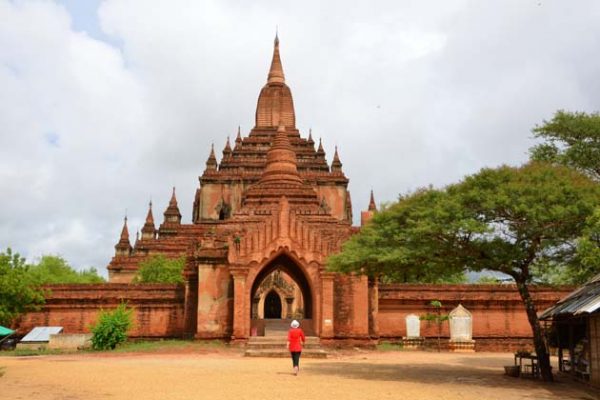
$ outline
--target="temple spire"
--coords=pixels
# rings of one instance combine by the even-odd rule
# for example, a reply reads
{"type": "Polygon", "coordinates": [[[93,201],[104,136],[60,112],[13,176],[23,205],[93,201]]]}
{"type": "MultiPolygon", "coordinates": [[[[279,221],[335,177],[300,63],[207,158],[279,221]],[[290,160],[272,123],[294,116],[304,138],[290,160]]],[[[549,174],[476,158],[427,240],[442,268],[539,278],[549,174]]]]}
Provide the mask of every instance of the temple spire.
{"type": "Polygon", "coordinates": [[[143,240],[154,239],[155,237],[155,231],[156,231],[152,210],[152,201],[149,202],[149,207],[144,226],[142,228],[141,233],[142,231],[141,239],[143,240]]]}
{"type": "Polygon", "coordinates": [[[230,139],[228,135],[225,147],[223,151],[223,158],[228,158],[231,156],[232,150],[230,144],[230,139]]]}
{"type": "Polygon", "coordinates": [[[164,213],[165,221],[167,223],[173,223],[180,224],[181,220],[181,214],[179,210],[177,201],[175,193],[175,187],[173,187],[172,195],[168,206],[164,213]]]}
{"type": "Polygon", "coordinates": [[[274,44],[274,48],[272,60],[270,70],[268,76],[268,84],[277,83],[285,83],[285,79],[281,60],[279,50],[279,43],[278,34],[276,33],[274,44]]]}
{"type": "Polygon", "coordinates": [[[214,144],[215,143],[211,144],[211,151],[207,160],[206,165],[206,170],[216,170],[217,168],[217,162],[214,150],[214,144]]]}
{"type": "Polygon", "coordinates": [[[370,196],[370,200],[368,208],[369,211],[377,211],[377,208],[374,197],[374,193],[372,189],[371,188],[370,196]]]}
{"type": "Polygon", "coordinates": [[[318,156],[324,158],[325,156],[325,152],[322,144],[322,140],[323,139],[319,138],[319,145],[317,150],[317,154],[318,156]]]}
{"type": "Polygon", "coordinates": [[[342,164],[339,157],[338,153],[338,149],[336,145],[333,159],[331,167],[331,171],[334,172],[341,172],[342,168],[342,164]]]}
{"type": "Polygon", "coordinates": [[[119,241],[115,246],[116,254],[122,256],[129,255],[132,249],[129,238],[129,234],[127,224],[127,216],[124,217],[124,222],[119,241]]]}
{"type": "Polygon", "coordinates": [[[280,125],[278,129],[270,149],[268,150],[266,166],[259,183],[274,182],[292,184],[301,184],[302,180],[299,175],[297,168],[297,162],[296,155],[291,145],[284,125],[280,125]]]}

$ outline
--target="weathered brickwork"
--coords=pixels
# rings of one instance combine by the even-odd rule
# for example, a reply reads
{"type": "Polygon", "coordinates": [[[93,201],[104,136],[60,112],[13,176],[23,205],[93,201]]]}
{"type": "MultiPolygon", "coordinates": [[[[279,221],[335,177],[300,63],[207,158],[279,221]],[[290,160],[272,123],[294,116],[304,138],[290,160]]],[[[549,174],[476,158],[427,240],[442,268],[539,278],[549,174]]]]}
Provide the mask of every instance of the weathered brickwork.
{"type": "Polygon", "coordinates": [[[134,325],[131,333],[131,337],[178,337],[184,334],[184,288],[180,285],[142,285],[114,284],[75,285],[50,285],[46,286],[47,291],[46,302],[40,311],[28,313],[18,323],[18,334],[24,334],[36,326],[62,326],[65,333],[89,333],[91,325],[97,321],[99,311],[114,309],[123,301],[134,310],[134,325]]]}
{"type": "MultiPolygon", "coordinates": [[[[476,341],[477,350],[507,350],[524,347],[524,344],[531,344],[531,331],[521,299],[514,285],[379,285],[378,325],[380,337],[395,339],[406,336],[405,317],[410,314],[422,315],[437,312],[429,303],[433,300],[439,300],[443,306],[441,312],[446,314],[460,303],[472,313],[473,321],[473,336],[476,341]]],[[[569,286],[556,288],[532,287],[532,295],[539,311],[545,310],[574,289],[569,286]]],[[[437,325],[423,320],[421,327],[421,335],[425,337],[437,337],[437,325]]],[[[444,323],[441,335],[445,338],[449,337],[448,323],[444,323]]]]}

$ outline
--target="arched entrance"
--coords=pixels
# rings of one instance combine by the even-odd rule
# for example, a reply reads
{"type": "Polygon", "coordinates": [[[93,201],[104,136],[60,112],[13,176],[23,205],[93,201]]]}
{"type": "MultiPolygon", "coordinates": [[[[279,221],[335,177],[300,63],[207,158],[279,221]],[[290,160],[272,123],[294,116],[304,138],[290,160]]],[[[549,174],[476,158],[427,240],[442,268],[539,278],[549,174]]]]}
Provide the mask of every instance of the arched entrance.
{"type": "Polygon", "coordinates": [[[284,253],[276,257],[263,267],[254,279],[250,293],[251,315],[251,335],[264,335],[267,328],[281,330],[287,330],[292,319],[302,320],[303,327],[312,332],[313,294],[308,279],[304,271],[293,258],[284,253]]]}
{"type": "Polygon", "coordinates": [[[264,319],[278,319],[282,318],[282,302],[280,297],[275,290],[271,290],[267,295],[264,302],[264,319]]]}

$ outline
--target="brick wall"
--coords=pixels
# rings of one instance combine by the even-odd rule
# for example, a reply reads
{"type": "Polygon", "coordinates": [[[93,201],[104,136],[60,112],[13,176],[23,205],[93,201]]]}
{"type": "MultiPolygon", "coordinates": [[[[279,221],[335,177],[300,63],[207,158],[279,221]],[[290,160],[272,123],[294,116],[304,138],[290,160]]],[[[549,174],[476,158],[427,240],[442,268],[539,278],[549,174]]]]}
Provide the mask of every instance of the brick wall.
{"type": "Polygon", "coordinates": [[[100,309],[111,309],[123,302],[134,309],[134,325],[129,336],[136,337],[174,337],[183,335],[184,325],[184,287],[177,285],[153,284],[136,285],[130,284],[111,283],[107,284],[77,285],[50,285],[46,286],[48,293],[45,304],[40,311],[29,313],[22,317],[18,323],[17,328],[18,334],[25,334],[36,326],[64,326],[64,333],[87,333],[91,324],[95,323],[100,309]]]}
{"type": "MultiPolygon", "coordinates": [[[[436,311],[430,305],[431,300],[438,300],[443,304],[442,313],[446,314],[460,303],[473,314],[473,338],[479,341],[480,350],[508,350],[514,347],[522,347],[532,335],[531,331],[521,299],[514,285],[379,285],[379,308],[377,317],[380,338],[397,339],[406,335],[405,317],[409,314],[422,315],[436,311]],[[506,346],[499,348],[502,341],[506,346]]],[[[574,288],[570,286],[561,287],[532,287],[532,295],[540,312],[571,292],[574,288]]],[[[421,337],[437,337],[437,324],[421,321],[421,337]]],[[[448,323],[444,322],[441,337],[449,337],[448,323]]]]}

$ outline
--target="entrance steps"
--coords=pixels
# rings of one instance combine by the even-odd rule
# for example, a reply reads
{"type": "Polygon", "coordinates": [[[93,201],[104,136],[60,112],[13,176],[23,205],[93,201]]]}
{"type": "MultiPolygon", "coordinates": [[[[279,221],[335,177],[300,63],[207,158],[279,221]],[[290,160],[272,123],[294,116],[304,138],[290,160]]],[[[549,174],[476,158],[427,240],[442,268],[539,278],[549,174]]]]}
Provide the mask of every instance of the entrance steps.
{"type": "MultiPolygon", "coordinates": [[[[287,341],[287,335],[272,336],[256,336],[250,337],[249,341],[246,344],[245,356],[250,357],[261,357],[284,358],[290,357],[290,354],[286,347],[287,341]]],[[[305,345],[303,346],[302,357],[309,358],[327,358],[327,352],[322,348],[319,337],[307,336],[306,339],[305,345]]]]}

